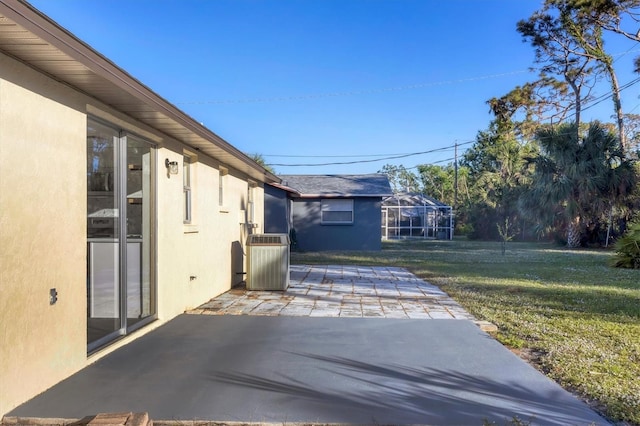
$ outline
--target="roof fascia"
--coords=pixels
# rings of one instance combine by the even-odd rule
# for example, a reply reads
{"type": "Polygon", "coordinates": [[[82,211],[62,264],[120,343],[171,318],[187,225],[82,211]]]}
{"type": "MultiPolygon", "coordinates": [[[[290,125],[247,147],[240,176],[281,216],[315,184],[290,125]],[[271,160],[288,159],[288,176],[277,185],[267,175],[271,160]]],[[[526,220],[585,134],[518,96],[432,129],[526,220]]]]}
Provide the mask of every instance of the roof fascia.
{"type": "Polygon", "coordinates": [[[380,198],[389,196],[391,194],[350,194],[300,194],[300,198],[380,198]]]}
{"type": "Polygon", "coordinates": [[[300,196],[301,194],[296,190],[292,188],[285,185],[280,184],[282,183],[269,182],[268,185],[286,192],[291,194],[295,196],[300,196]]]}

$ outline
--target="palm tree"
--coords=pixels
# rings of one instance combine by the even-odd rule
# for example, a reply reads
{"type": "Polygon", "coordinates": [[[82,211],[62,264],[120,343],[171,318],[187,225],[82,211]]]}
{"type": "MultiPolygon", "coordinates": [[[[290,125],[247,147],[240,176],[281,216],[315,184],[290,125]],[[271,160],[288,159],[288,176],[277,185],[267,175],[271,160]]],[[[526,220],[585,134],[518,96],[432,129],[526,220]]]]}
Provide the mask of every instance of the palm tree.
{"type": "Polygon", "coordinates": [[[625,157],[619,139],[599,123],[595,122],[591,124],[586,134],[582,136],[578,131],[575,124],[567,124],[556,127],[546,127],[537,132],[536,139],[540,147],[540,155],[531,161],[536,165],[531,190],[520,197],[519,206],[522,213],[537,221],[539,225],[554,227],[561,224],[567,227],[567,247],[574,248],[580,246],[582,233],[584,226],[612,208],[617,203],[631,192],[636,182],[636,175],[633,168],[633,163],[625,157]]]}
{"type": "Polygon", "coordinates": [[[250,158],[260,165],[261,166],[266,170],[271,173],[274,174],[276,173],[274,168],[268,164],[267,164],[265,159],[263,155],[258,153],[253,153],[255,154],[250,154],[250,158]]]}

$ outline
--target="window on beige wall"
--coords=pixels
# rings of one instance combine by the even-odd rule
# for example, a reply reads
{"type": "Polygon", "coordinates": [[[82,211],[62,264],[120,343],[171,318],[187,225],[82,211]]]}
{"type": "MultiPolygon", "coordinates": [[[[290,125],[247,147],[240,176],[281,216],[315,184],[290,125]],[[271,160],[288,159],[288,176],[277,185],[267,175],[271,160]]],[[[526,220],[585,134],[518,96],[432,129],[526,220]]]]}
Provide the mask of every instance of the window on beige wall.
{"type": "Polygon", "coordinates": [[[183,155],[183,187],[184,205],[184,209],[183,222],[186,224],[191,224],[193,220],[193,204],[192,195],[193,168],[194,158],[188,155],[183,155]]]}
{"type": "Polygon", "coordinates": [[[219,191],[219,206],[224,206],[226,201],[225,198],[226,182],[228,173],[228,168],[222,167],[223,166],[219,167],[219,183],[218,187],[219,191]]]}
{"type": "Polygon", "coordinates": [[[255,188],[257,187],[257,183],[252,181],[248,182],[247,205],[247,222],[251,224],[255,223],[255,200],[254,202],[255,194],[255,188]]]}

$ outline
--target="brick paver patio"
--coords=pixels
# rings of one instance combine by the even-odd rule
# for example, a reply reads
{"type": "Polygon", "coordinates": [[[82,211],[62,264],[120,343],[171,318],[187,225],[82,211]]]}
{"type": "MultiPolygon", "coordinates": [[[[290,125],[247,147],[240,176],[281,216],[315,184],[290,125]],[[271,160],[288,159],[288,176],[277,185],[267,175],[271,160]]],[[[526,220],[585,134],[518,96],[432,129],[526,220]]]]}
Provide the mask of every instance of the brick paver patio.
{"type": "Polygon", "coordinates": [[[474,320],[475,318],[467,312],[444,292],[437,287],[418,278],[406,269],[397,267],[326,266],[292,265],[290,269],[290,287],[285,291],[248,291],[241,285],[188,312],[192,314],[225,315],[301,316],[318,317],[363,317],[429,319],[457,319],[474,320]]]}

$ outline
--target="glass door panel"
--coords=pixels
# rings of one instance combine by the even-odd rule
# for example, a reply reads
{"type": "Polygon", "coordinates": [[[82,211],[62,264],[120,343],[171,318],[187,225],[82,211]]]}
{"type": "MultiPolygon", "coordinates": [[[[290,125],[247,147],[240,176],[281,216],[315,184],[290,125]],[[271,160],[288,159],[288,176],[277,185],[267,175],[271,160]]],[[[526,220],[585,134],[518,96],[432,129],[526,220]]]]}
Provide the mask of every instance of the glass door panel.
{"type": "Polygon", "coordinates": [[[120,241],[119,200],[120,196],[119,185],[119,135],[117,131],[93,122],[89,122],[87,141],[87,257],[88,261],[87,292],[87,338],[89,343],[96,342],[122,329],[120,295],[120,241]]]}
{"type": "Polygon", "coordinates": [[[132,136],[127,136],[126,140],[127,150],[127,184],[126,188],[127,196],[126,204],[127,220],[127,266],[126,297],[127,327],[131,327],[141,320],[155,314],[155,295],[151,284],[153,280],[151,264],[152,258],[152,222],[151,218],[152,206],[152,178],[154,174],[152,168],[155,163],[152,158],[154,151],[150,145],[132,136]]]}
{"type": "Polygon", "coordinates": [[[120,131],[89,119],[87,142],[87,260],[87,334],[88,350],[91,351],[144,324],[156,316],[155,297],[153,212],[155,168],[155,150],[153,146],[133,136],[123,136],[120,131]]]}

